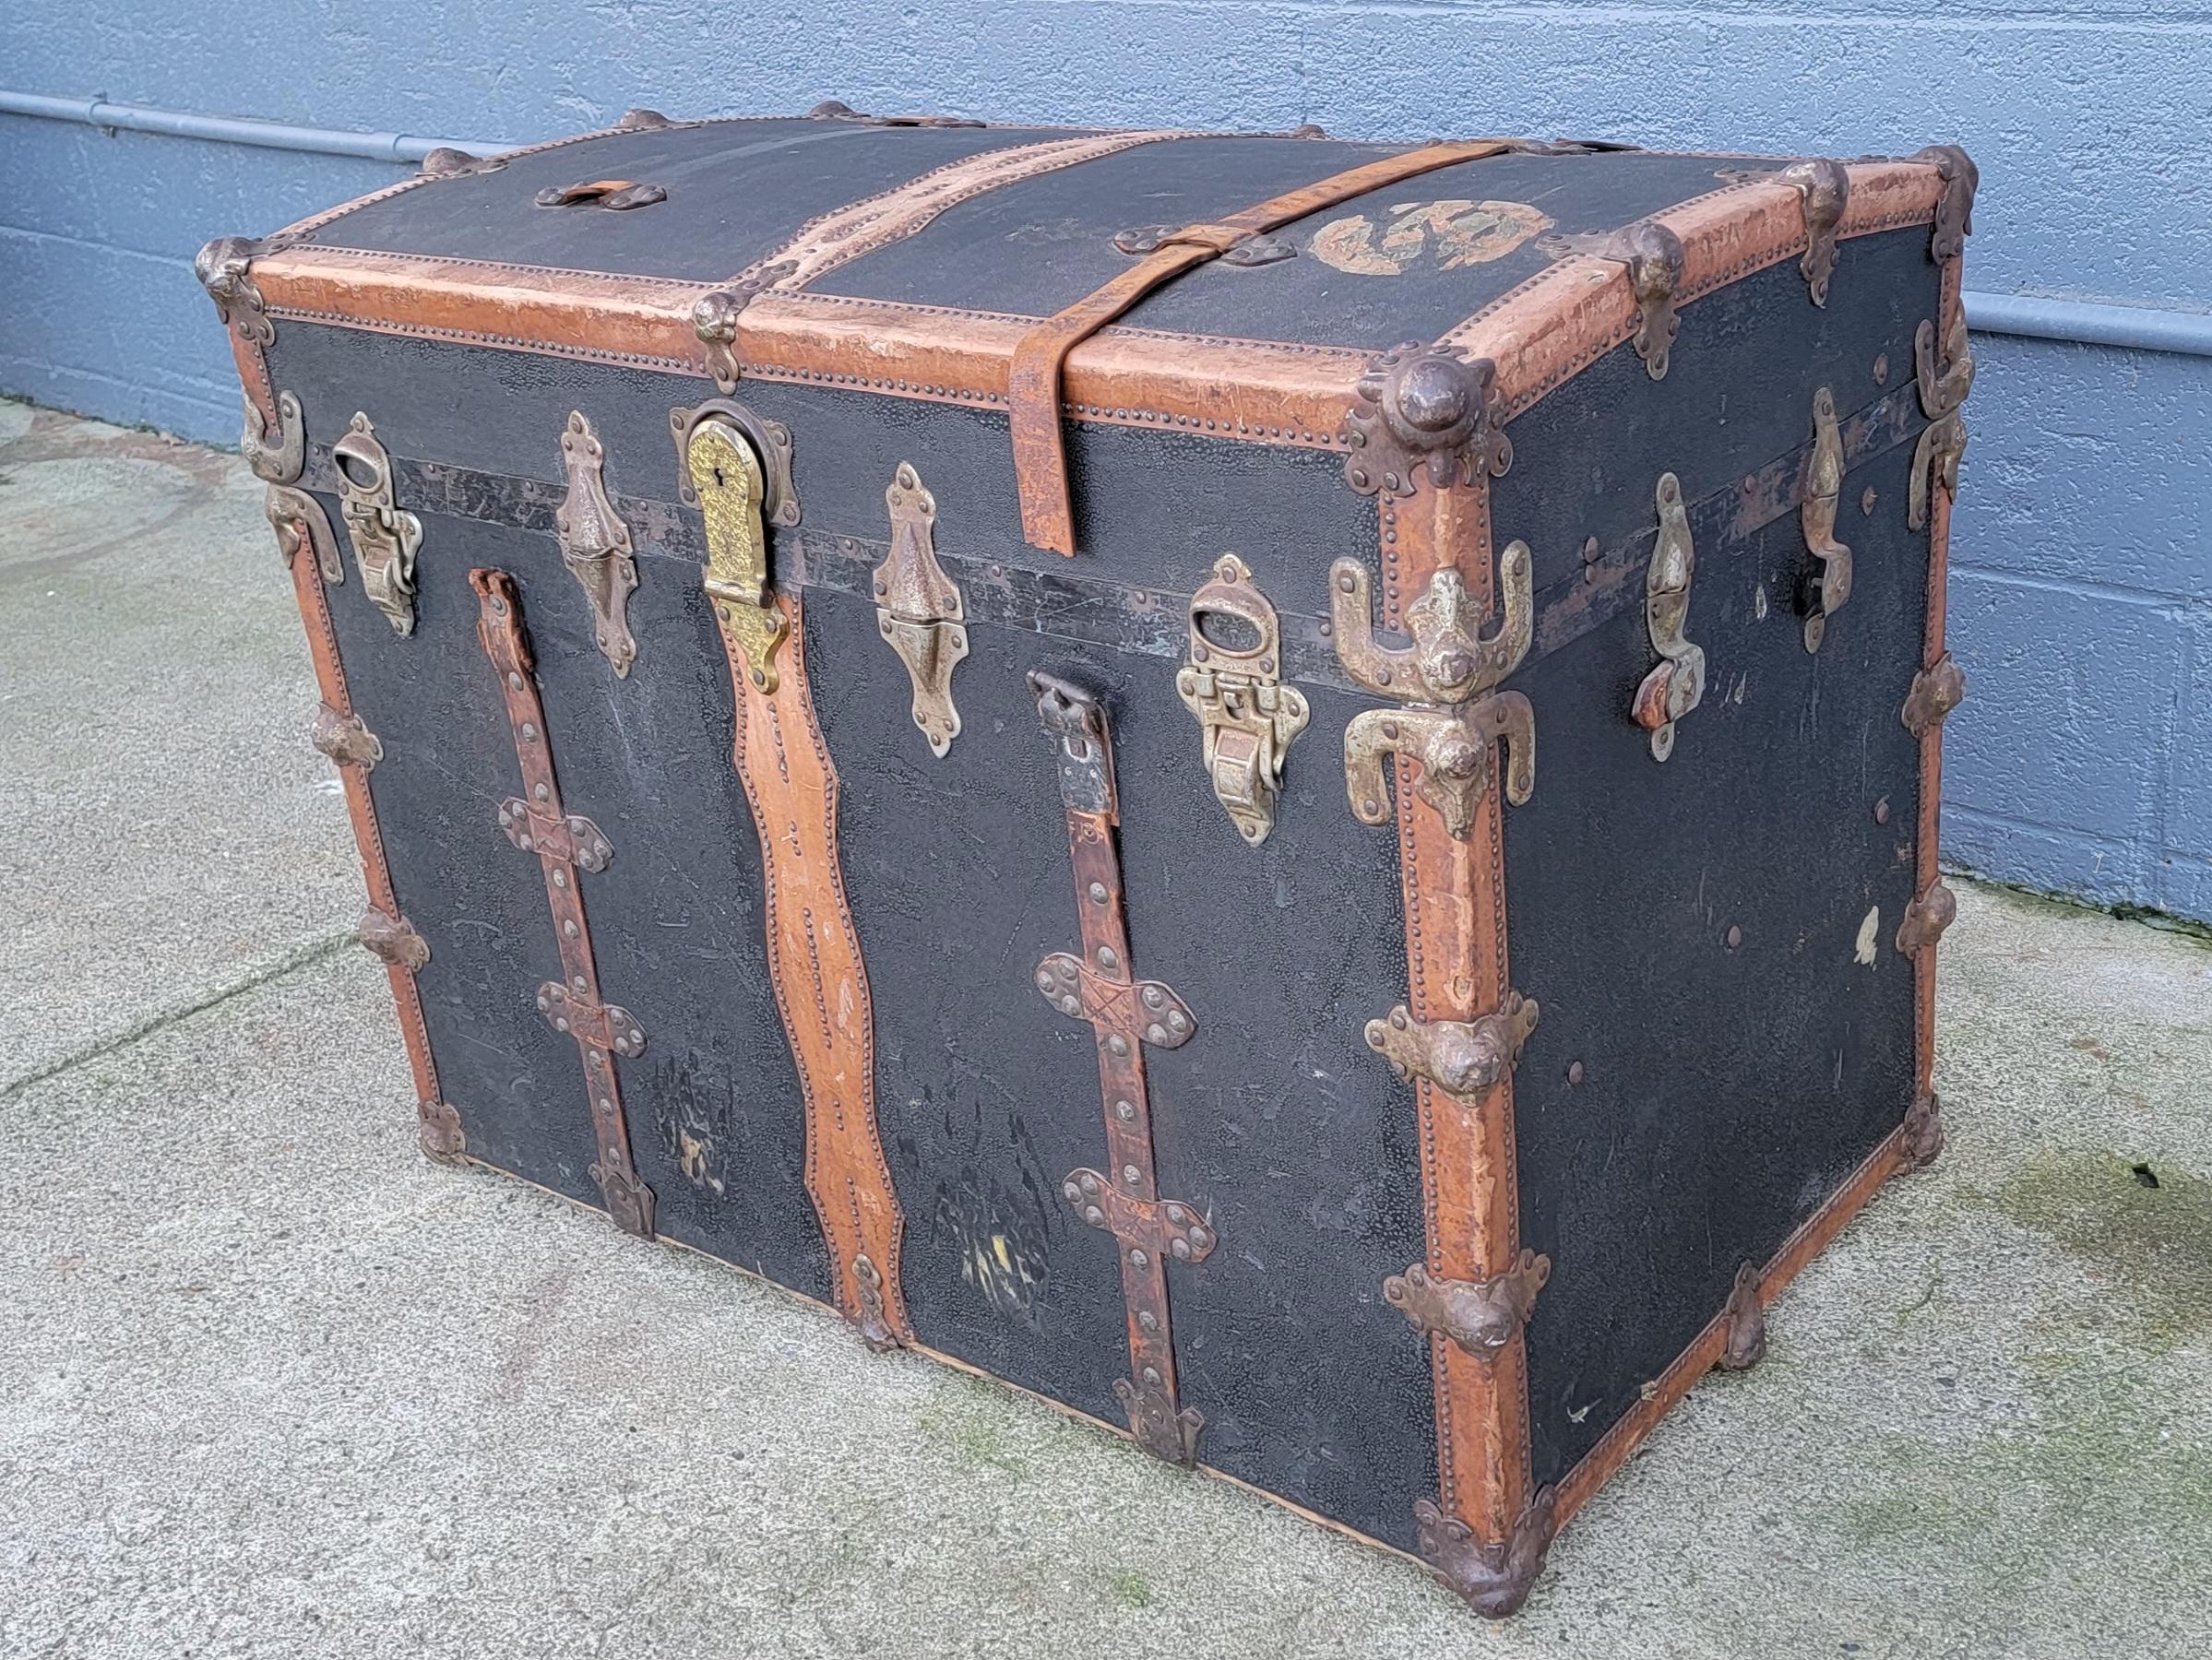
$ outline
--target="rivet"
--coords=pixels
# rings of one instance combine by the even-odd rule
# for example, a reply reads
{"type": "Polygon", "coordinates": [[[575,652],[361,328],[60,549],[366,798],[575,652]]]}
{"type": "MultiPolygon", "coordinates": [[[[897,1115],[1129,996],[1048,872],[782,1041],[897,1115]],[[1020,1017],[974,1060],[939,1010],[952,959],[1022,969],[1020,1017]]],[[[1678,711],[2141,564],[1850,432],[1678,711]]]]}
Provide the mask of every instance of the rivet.
{"type": "Polygon", "coordinates": [[[1188,1017],[1180,1011],[1171,1011],[1167,1017],[1166,1023],[1171,1031],[1180,1034],[1187,1030],[1190,1024],[1188,1017]]]}
{"type": "Polygon", "coordinates": [[[1083,1212],[1087,1222],[1095,1227],[1102,1224],[1104,1217],[1101,1209],[1096,1205],[1088,1205],[1083,1212]]]}
{"type": "Polygon", "coordinates": [[[1118,1120],[1127,1121],[1135,1118],[1135,1108],[1128,1099],[1119,1099],[1114,1104],[1113,1110],[1118,1120]]]}
{"type": "Polygon", "coordinates": [[[577,926],[573,919],[564,919],[562,926],[565,936],[572,939],[577,937],[578,932],[577,926]]]}
{"type": "Polygon", "coordinates": [[[520,729],[525,741],[535,741],[538,735],[536,728],[530,722],[525,722],[520,729]]]}
{"type": "Polygon", "coordinates": [[[1888,800],[1886,797],[1878,800],[1873,808],[1873,816],[1877,824],[1885,824],[1890,815],[1890,808],[1888,800]]]}
{"type": "Polygon", "coordinates": [[[1889,374],[1889,361],[1885,352],[1877,356],[1873,366],[1873,378],[1877,385],[1885,385],[1889,374]]]}
{"type": "Polygon", "coordinates": [[[1162,1381],[1162,1375],[1155,1367],[1148,1366],[1144,1369],[1143,1375],[1144,1380],[1148,1385],[1159,1386],[1162,1381]]]}
{"type": "Polygon", "coordinates": [[[1064,1195],[1071,1202],[1077,1202],[1080,1196],[1077,1183],[1071,1180],[1064,1183],[1064,1195]]]}
{"type": "Polygon", "coordinates": [[[1157,1045],[1164,1044],[1169,1033],[1159,1024],[1153,1024],[1147,1027],[1144,1034],[1145,1040],[1157,1045]]]}
{"type": "Polygon", "coordinates": [[[1395,741],[1399,738],[1399,726],[1394,721],[1385,721],[1382,726],[1382,734],[1386,740],[1395,741]]]}
{"type": "Polygon", "coordinates": [[[1877,500],[1877,493],[1873,487],[1870,485],[1863,491],[1861,500],[1861,508],[1863,516],[1871,516],[1874,511],[1877,500]]]}
{"type": "Polygon", "coordinates": [[[1740,926],[1731,924],[1726,931],[1725,942],[1728,947],[1732,950],[1740,946],[1742,939],[1742,932],[1740,926]]]}
{"type": "Polygon", "coordinates": [[[1594,535],[1587,539],[1582,550],[1582,560],[1585,564],[1596,563],[1600,556],[1600,542],[1594,535]]]}
{"type": "Polygon", "coordinates": [[[1079,999],[1072,995],[1062,997],[1059,1006],[1063,1013],[1071,1015],[1078,1014],[1080,1008],[1079,999]]]}
{"type": "Polygon", "coordinates": [[[1139,1328],[1148,1333],[1156,1332],[1158,1325],[1158,1319],[1149,1310],[1139,1311],[1136,1318],[1139,1328]]]}
{"type": "Polygon", "coordinates": [[[1185,1239],[1179,1238],[1171,1241],[1170,1248],[1171,1253],[1178,1260],[1188,1260],[1190,1253],[1190,1247],[1185,1239]]]}
{"type": "Polygon", "coordinates": [[[1036,982],[1040,989],[1048,991],[1052,990],[1055,982],[1051,974],[1041,970],[1036,976],[1036,982]]]}
{"type": "Polygon", "coordinates": [[[1109,897],[1108,891],[1102,883],[1092,882],[1088,887],[1088,894],[1092,902],[1102,905],[1106,903],[1109,897]]]}
{"type": "Polygon", "coordinates": [[[1117,1058],[1126,1058],[1130,1052],[1130,1047],[1126,1038],[1118,1033],[1109,1037],[1108,1045],[1110,1052],[1117,1058]]]}
{"type": "Polygon", "coordinates": [[[568,884],[566,874],[565,871],[557,869],[553,872],[553,883],[556,888],[565,888],[568,884]]]}
{"type": "Polygon", "coordinates": [[[1578,1060],[1570,1063],[1566,1072],[1567,1080],[1570,1085],[1578,1085],[1583,1082],[1586,1075],[1586,1070],[1583,1062],[1578,1060]]]}
{"type": "Polygon", "coordinates": [[[1125,1165],[1122,1172],[1124,1180],[1126,1185],[1133,1187],[1139,1185],[1141,1181],[1141,1173],[1136,1166],[1125,1165]]]}
{"type": "Polygon", "coordinates": [[[1196,1251],[1204,1251],[1211,1244],[1211,1237],[1207,1230],[1203,1227],[1193,1227],[1188,1236],[1192,1248],[1196,1251]]]}
{"type": "Polygon", "coordinates": [[[1148,984],[1142,990],[1142,998],[1147,1006],[1157,1009],[1161,1006],[1165,1000],[1161,988],[1156,984],[1148,984]]]}
{"type": "Polygon", "coordinates": [[[1128,1259],[1132,1265],[1140,1270],[1149,1268],[1150,1259],[1147,1252],[1141,1249],[1134,1248],[1129,1251],[1128,1259]]]}
{"type": "Polygon", "coordinates": [[[519,672],[510,671],[507,677],[509,687],[517,691],[522,689],[524,683],[523,679],[519,672]]]}
{"type": "Polygon", "coordinates": [[[588,982],[585,978],[579,975],[572,978],[572,984],[575,990],[580,992],[588,990],[588,982]]]}
{"type": "Polygon", "coordinates": [[[534,787],[533,793],[536,799],[541,801],[548,800],[550,792],[549,788],[545,783],[540,782],[534,787]]]}
{"type": "Polygon", "coordinates": [[[556,1017],[555,1023],[557,1029],[565,1033],[571,1031],[570,1023],[565,1017],[556,1017]]]}
{"type": "Polygon", "coordinates": [[[1100,945],[1096,952],[1096,958],[1101,969],[1111,972],[1118,968],[1120,962],[1118,955],[1110,946],[1100,945]]]}

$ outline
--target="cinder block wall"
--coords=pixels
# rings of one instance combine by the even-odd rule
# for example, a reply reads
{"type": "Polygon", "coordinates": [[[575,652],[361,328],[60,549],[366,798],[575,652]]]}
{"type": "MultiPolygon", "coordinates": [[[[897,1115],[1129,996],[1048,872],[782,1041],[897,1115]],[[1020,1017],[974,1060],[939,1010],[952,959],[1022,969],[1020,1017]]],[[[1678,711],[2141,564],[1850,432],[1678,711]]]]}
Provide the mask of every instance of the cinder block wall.
{"type": "MultiPolygon", "coordinates": [[[[2203,12],[2110,0],[1861,0],[1846,24],[1809,2],[1720,0],[1681,11],[1485,0],[868,0],[853,5],[667,0],[614,7],[273,0],[232,9],[185,0],[134,0],[125,9],[31,0],[0,20],[0,86],[329,126],[524,142],[604,124],[633,103],[683,114],[802,110],[830,95],[862,108],[1057,122],[1278,129],[1310,120],[1350,136],[1557,134],[1853,157],[1956,139],[1977,155],[1984,179],[1967,275],[1970,289],[2207,310],[2212,292],[2212,30],[2203,12]]],[[[1954,553],[1950,633],[1974,696],[1951,722],[1945,827],[1949,856],[2007,881],[2212,919],[2212,360],[1983,336],[1954,553]]],[[[126,135],[1,115],[0,390],[213,441],[235,440],[233,374],[189,259],[208,235],[261,232],[398,176],[381,164],[126,135]]]]}

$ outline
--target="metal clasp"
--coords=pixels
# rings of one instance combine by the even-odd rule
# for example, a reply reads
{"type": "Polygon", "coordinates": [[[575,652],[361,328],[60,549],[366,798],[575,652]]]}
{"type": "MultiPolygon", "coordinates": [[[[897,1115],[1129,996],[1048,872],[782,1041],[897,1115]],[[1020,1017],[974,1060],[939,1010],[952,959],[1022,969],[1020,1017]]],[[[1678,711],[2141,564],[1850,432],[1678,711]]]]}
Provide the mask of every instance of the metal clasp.
{"type": "Polygon", "coordinates": [[[1816,558],[1818,573],[1808,593],[1802,641],[1808,653],[1817,652],[1825,635],[1825,622],[1848,601],[1852,583],[1852,551],[1836,539],[1835,531],[1844,468],[1842,445],[1831,388],[1822,385],[1815,394],[1813,411],[1815,438],[1803,502],[1801,507],[1801,523],[1808,549],[1816,558]]]}
{"type": "Polygon", "coordinates": [[[1433,573],[1428,591],[1407,609],[1405,622],[1414,645],[1409,648],[1385,648],[1374,636],[1370,580],[1365,567],[1358,559],[1338,559],[1331,570],[1331,624],[1338,659],[1351,678],[1371,691],[1399,699],[1447,704],[1459,703],[1498,683],[1523,661],[1533,636],[1532,561],[1527,544],[1516,540],[1500,554],[1501,621],[1497,632],[1485,639],[1477,634],[1481,617],[1457,569],[1445,568],[1433,573]]]}
{"type": "Polygon", "coordinates": [[[1653,758],[1664,763],[1673,749],[1675,722],[1700,705],[1705,683],[1706,667],[1703,649],[1687,639],[1684,632],[1695,557],[1678,477],[1670,471],[1659,478],[1655,494],[1660,528],[1647,571],[1646,609],[1648,637],[1661,661],[1647,673],[1635,694],[1631,711],[1634,720],[1649,730],[1653,758]]]}
{"type": "Polygon", "coordinates": [[[1942,362],[1937,359],[1935,324],[1923,319],[1915,334],[1917,391],[1922,411],[1932,423],[1921,432],[1914,454],[1908,494],[1908,528],[1916,531],[1927,528],[1932,494],[1937,490],[1956,501],[1960,463],[1968,439],[1961,407],[1970,390],[1975,372],[1966,320],[1961,311],[1944,336],[1942,362]]]}
{"type": "Polygon", "coordinates": [[[1448,1094],[1464,1097],[1481,1095],[1512,1071],[1540,1016],[1540,1004],[1534,1000],[1510,990],[1497,1009],[1470,1022],[1417,1020],[1403,1002],[1396,1006],[1386,1019],[1369,1020],[1364,1033],[1368,1045],[1388,1061],[1402,1078],[1425,1080],[1448,1094]]]}
{"type": "Polygon", "coordinates": [[[607,494],[602,475],[603,447],[582,412],[571,411],[561,440],[567,493],[555,516],[565,563],[584,590],[593,613],[596,645],[619,677],[626,677],[637,652],[626,618],[627,599],[638,584],[630,534],[607,494]]]}
{"type": "Polygon", "coordinates": [[[395,506],[389,454],[376,438],[366,413],[355,413],[347,433],[332,448],[332,460],[339,475],[342,514],[368,597],[399,635],[410,634],[414,625],[414,565],[422,537],[420,518],[395,506]]]}
{"type": "Polygon", "coordinates": [[[1239,556],[1230,552],[1216,562],[1214,578],[1195,593],[1190,605],[1188,663],[1176,675],[1177,693],[1203,726],[1203,758],[1216,795],[1246,842],[1256,847],[1272,830],[1289,746],[1310,722],[1310,706],[1302,692],[1280,683],[1279,622],[1274,606],[1252,582],[1250,570],[1239,556]],[[1218,621],[1209,631],[1207,619],[1225,619],[1249,641],[1232,641],[1218,621]]]}
{"type": "Polygon", "coordinates": [[[910,463],[900,462],[886,495],[893,532],[889,552],[874,573],[873,587],[878,608],[879,630],[905,664],[912,685],[911,715],[934,754],[942,758],[963,728],[950,688],[954,670],[969,655],[962,595],[936,561],[934,547],[934,499],[910,463]]]}
{"type": "Polygon", "coordinates": [[[1455,708],[1412,707],[1365,711],[1348,723],[1344,743],[1349,799],[1356,817],[1373,826],[1386,824],[1391,816],[1382,762],[1385,754],[1400,753],[1421,764],[1415,793],[1439,812],[1452,838],[1464,841],[1471,832],[1475,810],[1488,788],[1493,768],[1492,744],[1502,740],[1508,745],[1505,798],[1516,806],[1525,804],[1532,794],[1535,765],[1534,712],[1527,696],[1516,692],[1499,692],[1455,708]]]}

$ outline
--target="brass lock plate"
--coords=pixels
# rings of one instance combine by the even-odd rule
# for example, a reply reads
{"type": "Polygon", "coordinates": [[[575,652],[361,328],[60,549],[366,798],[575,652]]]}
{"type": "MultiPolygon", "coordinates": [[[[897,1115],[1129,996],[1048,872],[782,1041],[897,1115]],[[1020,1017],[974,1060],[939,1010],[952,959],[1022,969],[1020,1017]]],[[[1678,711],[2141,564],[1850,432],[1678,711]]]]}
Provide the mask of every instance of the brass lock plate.
{"type": "Polygon", "coordinates": [[[776,658],[789,632],[789,622],[769,591],[764,511],[767,480],[754,446],[732,421],[710,414],[691,427],[685,448],[688,480],[703,515],[708,555],[703,586],[729,643],[743,655],[748,678],[763,694],[773,694],[780,682],[776,658]]]}
{"type": "Polygon", "coordinates": [[[1250,569],[1239,556],[1230,552],[1216,562],[1214,578],[1195,593],[1190,605],[1188,661],[1176,677],[1177,693],[1201,724],[1204,764],[1218,799],[1248,846],[1263,843],[1274,826],[1289,746],[1311,721],[1310,705],[1302,692],[1281,683],[1279,622],[1274,606],[1253,583],[1250,569]]]}
{"type": "Polygon", "coordinates": [[[342,514],[367,595],[398,634],[410,635],[414,626],[414,566],[422,538],[422,525],[414,514],[398,509],[393,496],[391,459],[365,413],[355,413],[345,434],[332,448],[332,461],[339,476],[342,514]]]}

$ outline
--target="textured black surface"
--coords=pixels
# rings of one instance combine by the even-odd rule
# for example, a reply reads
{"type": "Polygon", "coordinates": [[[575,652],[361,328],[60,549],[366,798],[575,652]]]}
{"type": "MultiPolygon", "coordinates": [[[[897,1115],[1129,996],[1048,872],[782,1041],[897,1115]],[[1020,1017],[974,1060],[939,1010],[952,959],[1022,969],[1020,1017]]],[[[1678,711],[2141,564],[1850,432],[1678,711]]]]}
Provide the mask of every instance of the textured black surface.
{"type": "MultiPolygon", "coordinates": [[[[1639,606],[1513,677],[1535,706],[1542,744],[1534,800],[1506,816],[1512,980],[1543,1008],[1515,1079],[1522,1239],[1554,1261],[1528,1332],[1535,1476],[1546,1482],[1574,1464],[1723,1305],[1742,1261],[1765,1261],[1900,1120],[1911,1096],[1913,970],[1890,943],[1912,891],[1919,745],[1897,718],[1918,661],[1926,596],[1927,537],[1904,528],[1909,445],[1872,460],[1846,478],[1837,534],[1854,549],[1855,587],[1816,656],[1803,650],[1797,593],[1812,562],[1794,512],[1734,547],[1699,550],[1687,634],[1706,649],[1709,688],[1662,765],[1626,711],[1653,655],[1639,606]],[[1870,925],[1872,963],[1857,960],[1870,925]]],[[[1878,350],[1908,376],[1912,321],[1935,301],[1933,267],[1878,271],[1864,244],[1849,245],[1831,301],[1860,331],[1814,325],[1793,267],[1739,286],[1691,311],[1668,380],[1654,386],[1624,348],[1515,425],[1517,465],[1498,496],[1501,538],[1540,522],[1540,581],[1593,533],[1607,546],[1652,522],[1656,476],[1672,468],[1695,498],[1808,437],[1811,388],[1833,375],[1847,411],[1876,395],[1870,368],[1878,350]],[[1878,282],[1905,290],[1873,304],[1851,289],[1878,282]]]]}
{"type": "MultiPolygon", "coordinates": [[[[330,594],[353,698],[387,753],[369,778],[400,903],[434,948],[420,982],[442,1090],[460,1113],[471,1155],[594,1204],[593,1146],[578,1049],[538,1014],[537,985],[563,976],[540,861],[512,847],[495,824],[499,802],[521,791],[512,727],[475,629],[478,607],[466,573],[479,564],[508,570],[519,585],[555,770],[566,811],[592,818],[616,849],[608,870],[578,876],[604,999],[631,1010],[648,1035],[645,1055],[615,1063],[639,1176],[656,1192],[660,1231],[820,1298],[829,1296],[827,1258],[803,1182],[803,1121],[794,1064],[767,978],[759,854],[749,811],[731,759],[735,706],[718,635],[704,604],[696,558],[661,555],[646,525],[636,527],[640,583],[628,610],[639,653],[627,679],[617,679],[593,643],[590,611],[552,534],[423,512],[415,634],[398,637],[363,595],[334,498],[325,497],[350,573],[330,594]]],[[[372,409],[378,437],[395,455],[451,459],[459,433],[505,433],[498,446],[529,475],[557,478],[566,387],[541,382],[496,386],[481,371],[501,354],[471,354],[445,379],[420,378],[403,360],[318,362],[313,346],[338,331],[291,328],[272,353],[277,374],[301,396],[311,441],[327,445],[357,407],[372,409]]],[[[673,471],[663,409],[650,407],[661,449],[610,444],[604,480],[619,494],[673,471]]]]}
{"type": "Polygon", "coordinates": [[[314,241],[331,245],[683,279],[705,285],[725,280],[787,241],[814,218],[977,152],[1065,135],[1029,129],[885,129],[794,118],[729,122],[612,135],[517,158],[495,172],[440,179],[349,213],[315,233],[314,241]],[[540,189],[609,179],[662,185],[669,194],[662,203],[619,212],[582,203],[542,208],[533,204],[540,189]]]}
{"type": "MultiPolygon", "coordinates": [[[[885,539],[889,531],[884,492],[901,461],[912,462],[941,504],[945,541],[966,556],[1053,572],[1076,563],[1120,582],[1172,588],[1267,526],[1296,526],[1282,575],[1272,579],[1284,610],[1326,612],[1326,567],[1335,556],[1374,552],[1374,504],[1342,486],[1342,456],[1129,427],[1069,427],[1071,472],[1085,556],[1074,563],[1023,541],[1005,417],[993,412],[836,389],[746,381],[738,401],[792,430],[794,478],[809,533],[885,539]]],[[[285,322],[269,355],[279,384],[302,396],[311,442],[333,442],[356,409],[368,410],[395,456],[560,485],[559,431],[569,409],[582,409],[606,444],[609,488],[627,495],[673,501],[679,482],[668,413],[716,396],[710,383],[672,374],[285,322]],[[387,410],[407,414],[387,434],[387,410]]]]}
{"type": "Polygon", "coordinates": [[[1183,1402],[1206,1415],[1201,1460],[1409,1549],[1412,1501],[1434,1484],[1427,1346],[1380,1297],[1380,1282],[1424,1251],[1411,1097],[1360,1039],[1364,1018],[1405,995],[1394,838],[1357,824],[1344,805],[1336,735],[1355,704],[1320,694],[1313,733],[1293,751],[1290,794],[1276,835],[1257,851],[1243,844],[1203,777],[1198,726],[1173,693],[1173,666],[999,628],[974,627],[954,685],[966,729],[939,762],[906,720],[906,680],[864,601],[815,592],[806,604],[816,705],[842,779],[841,847],[874,993],[881,1064],[878,1111],[909,1228],[901,1268],[910,1312],[923,1342],[1120,1424],[1111,1383],[1128,1370],[1121,1286],[1111,1237],[1080,1222],[1058,1191],[1068,1171],[1107,1158],[1092,1028],[1050,1008],[1030,979],[1041,957],[1078,944],[1076,902],[1054,763],[1022,676],[1041,667],[1106,698],[1123,802],[1122,857],[1134,972],[1174,986],[1199,1024],[1190,1044],[1147,1054],[1160,1191],[1210,1215],[1222,1243],[1204,1263],[1170,1269],[1183,1402]]]}

